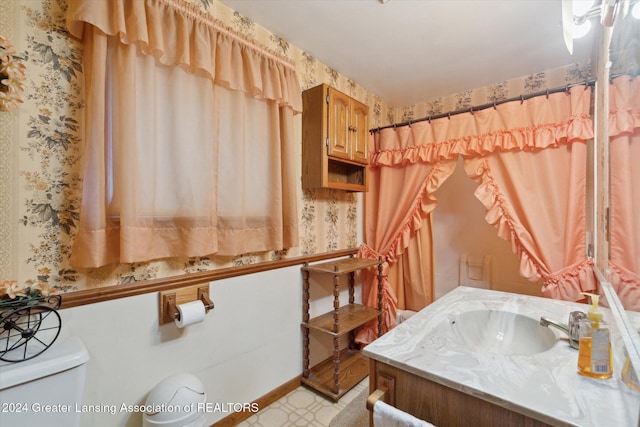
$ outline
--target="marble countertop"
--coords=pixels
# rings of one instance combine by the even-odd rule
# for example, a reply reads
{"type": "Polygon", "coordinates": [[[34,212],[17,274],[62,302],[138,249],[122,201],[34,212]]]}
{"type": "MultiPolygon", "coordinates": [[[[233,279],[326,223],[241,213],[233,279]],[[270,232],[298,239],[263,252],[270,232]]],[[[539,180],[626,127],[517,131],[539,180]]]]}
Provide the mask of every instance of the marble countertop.
{"type": "MultiPolygon", "coordinates": [[[[458,287],[364,348],[364,354],[371,358],[457,390],[480,398],[552,425],[565,426],[637,426],[640,412],[640,393],[631,390],[619,377],[624,361],[624,348],[610,311],[603,307],[604,319],[610,326],[614,365],[614,373],[612,379],[600,380],[588,378],[577,373],[578,351],[570,347],[566,335],[554,328],[550,328],[558,339],[549,350],[529,355],[498,354],[480,350],[472,350],[453,334],[451,324],[463,312],[487,309],[518,313],[539,321],[541,316],[566,324],[571,311],[588,311],[589,305],[529,296],[467,287],[458,287]]],[[[634,327],[640,327],[640,313],[627,312],[634,327]]]]}

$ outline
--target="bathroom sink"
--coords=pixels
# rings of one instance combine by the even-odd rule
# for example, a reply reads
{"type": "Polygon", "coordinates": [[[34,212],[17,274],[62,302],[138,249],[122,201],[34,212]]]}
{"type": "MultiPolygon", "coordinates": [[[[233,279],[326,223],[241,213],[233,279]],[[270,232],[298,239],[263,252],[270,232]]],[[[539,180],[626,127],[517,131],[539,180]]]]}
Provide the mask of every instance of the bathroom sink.
{"type": "Polygon", "coordinates": [[[530,355],[540,353],[549,350],[557,340],[556,335],[548,328],[541,326],[538,320],[519,314],[507,311],[486,309],[464,312],[457,315],[449,322],[455,339],[473,351],[484,351],[496,354],[513,355],[530,355]]]}

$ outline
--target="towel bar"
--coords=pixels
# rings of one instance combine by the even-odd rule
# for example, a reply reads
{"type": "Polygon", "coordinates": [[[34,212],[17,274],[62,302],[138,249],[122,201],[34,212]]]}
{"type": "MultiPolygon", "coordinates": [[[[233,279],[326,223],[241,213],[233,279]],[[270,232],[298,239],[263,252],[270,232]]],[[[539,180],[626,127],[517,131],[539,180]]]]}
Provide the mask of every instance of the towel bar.
{"type": "Polygon", "coordinates": [[[385,398],[386,391],[378,389],[376,389],[373,393],[369,395],[366,401],[366,407],[369,411],[373,411],[373,407],[377,401],[382,400],[384,401],[384,396],[385,398]]]}

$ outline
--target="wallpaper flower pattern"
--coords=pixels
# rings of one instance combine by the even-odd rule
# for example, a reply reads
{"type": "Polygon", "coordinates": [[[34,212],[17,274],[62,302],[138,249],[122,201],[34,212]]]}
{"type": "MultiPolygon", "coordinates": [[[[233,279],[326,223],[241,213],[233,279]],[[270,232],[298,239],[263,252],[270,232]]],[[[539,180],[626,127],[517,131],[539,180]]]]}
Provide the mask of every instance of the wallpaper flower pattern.
{"type": "Polygon", "coordinates": [[[24,7],[27,27],[34,30],[27,35],[24,56],[31,68],[27,98],[30,107],[26,122],[26,138],[19,149],[30,158],[29,168],[20,171],[21,183],[24,192],[23,211],[19,221],[20,225],[35,233],[36,238],[30,241],[28,254],[24,260],[25,264],[35,269],[35,274],[30,275],[60,290],[74,289],[78,274],[67,265],[72,241],[79,215],[81,181],[78,171],[81,155],[81,143],[79,118],[82,112],[81,89],[79,82],[82,70],[82,56],[81,47],[70,39],[65,29],[65,3],[49,1],[43,3],[42,11],[24,7]]]}
{"type": "Polygon", "coordinates": [[[8,39],[0,34],[0,111],[9,111],[16,108],[22,103],[21,94],[24,89],[24,81],[26,77],[24,72],[25,68],[21,57],[14,55],[17,53],[8,39]]]}
{"type": "MultiPolygon", "coordinates": [[[[24,102],[17,111],[0,114],[1,137],[0,162],[3,182],[0,186],[0,198],[13,201],[0,209],[0,278],[24,280],[35,279],[47,282],[57,293],[134,282],[347,248],[358,247],[358,220],[359,198],[358,194],[329,190],[302,190],[299,186],[300,245],[286,250],[229,257],[216,256],[165,260],[147,263],[112,265],[86,271],[78,271],[69,266],[70,248],[77,230],[82,184],[81,180],[83,111],[82,45],[67,34],[65,22],[66,0],[0,0],[3,16],[0,22],[28,67],[24,102]]],[[[394,108],[347,77],[215,0],[189,0],[235,30],[273,50],[288,56],[297,64],[297,73],[303,90],[321,83],[327,83],[370,106],[370,128],[441,113],[565,84],[585,80],[589,77],[587,66],[581,64],[549,72],[542,72],[516,80],[424,102],[416,105],[394,108]]]]}

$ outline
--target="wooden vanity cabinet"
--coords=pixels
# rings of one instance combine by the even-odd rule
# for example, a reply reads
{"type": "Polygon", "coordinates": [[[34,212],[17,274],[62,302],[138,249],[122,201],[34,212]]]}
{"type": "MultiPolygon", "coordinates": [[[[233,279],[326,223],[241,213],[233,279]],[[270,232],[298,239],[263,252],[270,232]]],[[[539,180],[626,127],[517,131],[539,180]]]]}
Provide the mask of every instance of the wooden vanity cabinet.
{"type": "Polygon", "coordinates": [[[357,347],[355,340],[355,329],[374,319],[378,318],[378,331],[382,331],[382,260],[351,258],[311,265],[307,263],[302,267],[303,277],[303,320],[301,325],[303,333],[303,366],[302,383],[337,402],[339,398],[365,378],[369,373],[368,360],[357,347]],[[310,319],[310,273],[328,274],[333,276],[333,310],[310,319]],[[378,307],[374,308],[355,303],[355,272],[362,269],[377,266],[378,274],[378,307]],[[333,337],[333,355],[314,366],[310,366],[310,349],[309,342],[310,333],[318,333],[333,337]],[[348,276],[349,296],[349,304],[340,306],[340,276],[348,276]],[[341,338],[346,336],[348,340],[347,348],[341,348],[341,338]]]}
{"type": "Polygon", "coordinates": [[[304,189],[315,188],[332,188],[353,191],[367,191],[368,167],[368,106],[325,84],[303,91],[302,140],[302,184],[304,189]]]}
{"type": "MultiPolygon", "coordinates": [[[[370,368],[369,385],[371,395],[377,390],[384,391],[383,399],[386,403],[423,420],[427,421],[437,426],[460,427],[510,427],[514,426],[539,427],[551,427],[551,425],[539,420],[518,412],[518,408],[506,402],[504,407],[484,400],[479,396],[475,396],[471,390],[468,394],[424,378],[404,370],[376,360],[370,359],[370,368]]],[[[372,424],[372,415],[370,411],[370,427],[372,424]]],[[[540,392],[532,390],[531,393],[540,392]]]]}

